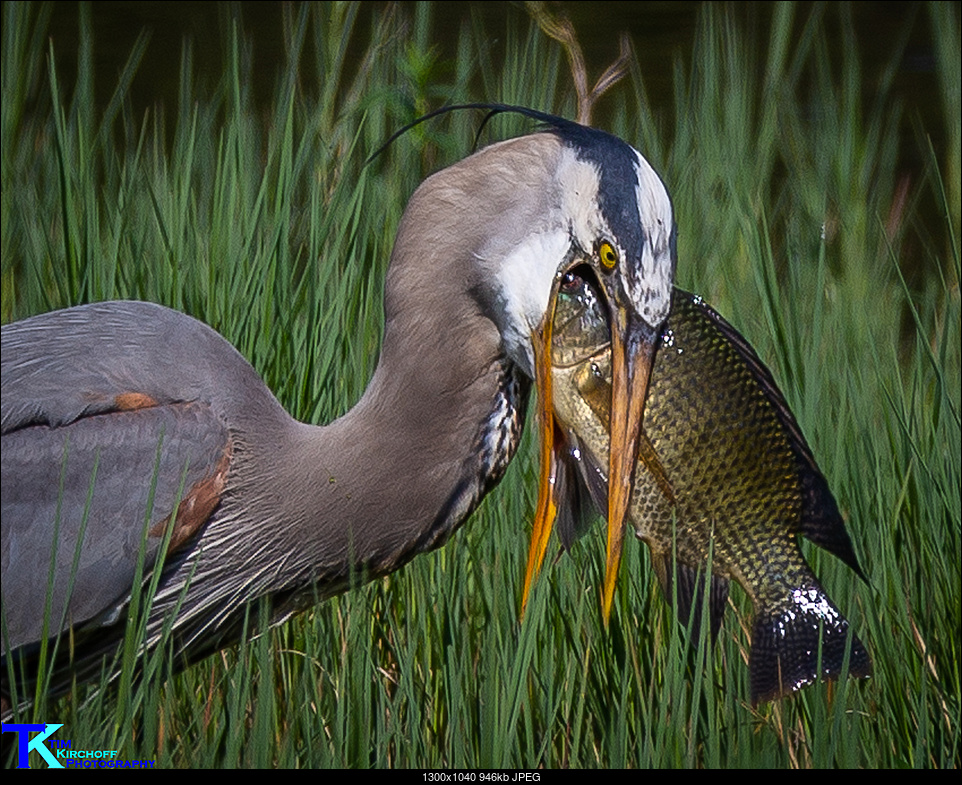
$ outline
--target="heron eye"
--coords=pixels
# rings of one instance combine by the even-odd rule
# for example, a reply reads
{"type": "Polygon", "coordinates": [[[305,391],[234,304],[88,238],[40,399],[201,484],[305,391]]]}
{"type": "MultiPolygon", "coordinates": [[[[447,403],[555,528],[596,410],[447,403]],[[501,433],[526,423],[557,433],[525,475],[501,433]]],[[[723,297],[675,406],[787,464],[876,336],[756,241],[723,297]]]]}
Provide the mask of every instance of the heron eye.
{"type": "Polygon", "coordinates": [[[603,241],[599,244],[598,255],[603,268],[610,271],[614,269],[618,262],[618,256],[617,252],[611,244],[607,241],[603,241]]]}

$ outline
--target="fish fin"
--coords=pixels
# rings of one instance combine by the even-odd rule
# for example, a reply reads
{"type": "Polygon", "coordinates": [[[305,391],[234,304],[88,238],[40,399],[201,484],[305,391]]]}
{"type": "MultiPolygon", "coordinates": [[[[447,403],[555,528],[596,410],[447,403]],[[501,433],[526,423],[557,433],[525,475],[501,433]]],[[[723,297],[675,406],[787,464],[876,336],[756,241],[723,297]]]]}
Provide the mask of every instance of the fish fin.
{"type": "Polygon", "coordinates": [[[587,491],[590,498],[598,515],[606,518],[608,509],[608,483],[605,471],[607,463],[604,468],[599,465],[588,451],[584,449],[577,437],[572,434],[570,440],[573,446],[577,448],[580,457],[577,463],[583,486],[587,491]]]}
{"type": "Polygon", "coordinates": [[[587,484],[586,478],[591,472],[583,464],[582,452],[576,436],[556,436],[555,444],[559,446],[555,454],[555,495],[557,510],[556,528],[562,545],[565,550],[570,550],[576,540],[585,534],[594,522],[600,519],[600,513],[594,496],[587,484]]]}
{"type": "Polygon", "coordinates": [[[816,476],[802,471],[801,478],[803,501],[803,514],[799,532],[811,542],[827,550],[846,564],[865,582],[869,582],[859,563],[850,538],[836,504],[824,478],[820,474],[816,476]]]}
{"type": "MultiPolygon", "coordinates": [[[[678,603],[679,621],[684,624],[688,624],[692,642],[698,642],[702,618],[702,605],[705,594],[704,577],[705,569],[696,569],[686,564],[678,563],[676,572],[678,587],[678,603]]],[[[712,574],[708,594],[708,609],[711,639],[712,644],[717,639],[726,607],[729,590],[729,581],[724,577],[712,574]]]]}
{"type": "Polygon", "coordinates": [[[677,288],[674,295],[686,298],[706,316],[740,355],[773,408],[784,430],[795,459],[802,495],[802,512],[798,531],[811,542],[827,550],[846,564],[868,584],[867,579],[859,564],[851,541],[833,495],[789,406],[770,372],[751,346],[737,330],[698,296],[677,288]]]}
{"type": "Polygon", "coordinates": [[[602,468],[583,446],[579,438],[571,431],[556,439],[565,445],[563,451],[559,451],[559,467],[559,480],[568,489],[557,495],[569,509],[564,511],[567,520],[559,521],[559,535],[566,550],[578,538],[584,535],[593,523],[607,516],[607,479],[602,468]]]}
{"type": "MultiPolygon", "coordinates": [[[[761,610],[754,621],[750,659],[751,698],[753,706],[759,703],[778,699],[813,682],[820,676],[836,680],[841,673],[849,638],[849,624],[817,583],[813,582],[809,585],[794,589],[779,606],[761,610]]],[[[859,678],[869,677],[872,671],[871,659],[864,645],[852,632],[848,675],[859,678]]]]}
{"type": "Polygon", "coordinates": [[[850,538],[834,498],[825,479],[817,469],[809,470],[795,450],[798,463],[802,497],[802,516],[799,532],[811,542],[827,550],[851,568],[865,583],[869,582],[859,563],[850,538]]]}
{"type": "MultiPolygon", "coordinates": [[[[677,616],[679,623],[689,629],[691,641],[696,643],[699,639],[702,619],[702,602],[705,594],[704,577],[705,571],[680,562],[676,562],[676,568],[672,570],[672,562],[670,554],[666,552],[657,554],[652,552],[653,564],[667,602],[671,603],[675,588],[672,583],[677,579],[677,616]]],[[[712,573],[708,594],[709,603],[708,610],[712,644],[717,638],[726,608],[729,589],[729,579],[712,573]]]]}

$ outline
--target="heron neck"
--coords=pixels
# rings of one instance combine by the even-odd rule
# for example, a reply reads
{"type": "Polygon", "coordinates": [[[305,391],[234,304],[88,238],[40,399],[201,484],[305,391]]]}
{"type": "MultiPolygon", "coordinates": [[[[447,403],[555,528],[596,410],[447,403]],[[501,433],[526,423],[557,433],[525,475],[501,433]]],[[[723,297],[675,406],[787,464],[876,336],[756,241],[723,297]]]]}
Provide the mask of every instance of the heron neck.
{"type": "Polygon", "coordinates": [[[298,463],[312,474],[307,486],[316,489],[312,503],[313,535],[323,540],[323,547],[311,548],[315,553],[336,554],[336,564],[317,565],[322,574],[363,571],[369,578],[388,573],[420,553],[441,546],[502,475],[520,440],[528,385],[515,366],[501,354],[499,334],[491,322],[481,316],[441,330],[400,325],[397,319],[387,325],[380,363],[364,396],[349,413],[325,428],[301,426],[298,463]]]}

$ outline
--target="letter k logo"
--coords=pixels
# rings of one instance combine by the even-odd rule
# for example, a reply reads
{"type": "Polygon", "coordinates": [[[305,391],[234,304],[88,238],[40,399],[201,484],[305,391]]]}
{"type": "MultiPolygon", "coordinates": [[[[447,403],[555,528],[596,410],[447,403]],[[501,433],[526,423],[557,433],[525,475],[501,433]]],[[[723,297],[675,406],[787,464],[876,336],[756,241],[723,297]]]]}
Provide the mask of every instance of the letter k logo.
{"type": "Polygon", "coordinates": [[[29,768],[29,752],[36,751],[42,756],[51,768],[64,768],[51,753],[44,743],[47,738],[64,725],[60,724],[45,724],[7,723],[2,726],[2,732],[13,731],[18,733],[18,768],[29,768]],[[32,739],[28,739],[28,734],[31,731],[39,733],[32,739]]]}

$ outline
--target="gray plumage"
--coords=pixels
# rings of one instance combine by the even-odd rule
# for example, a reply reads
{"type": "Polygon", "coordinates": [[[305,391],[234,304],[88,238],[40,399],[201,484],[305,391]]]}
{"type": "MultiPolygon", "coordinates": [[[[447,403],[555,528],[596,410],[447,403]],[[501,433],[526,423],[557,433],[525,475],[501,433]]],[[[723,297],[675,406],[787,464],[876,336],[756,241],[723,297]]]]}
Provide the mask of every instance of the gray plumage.
{"type": "MultiPolygon", "coordinates": [[[[350,412],[325,427],[302,424],[289,416],[245,359],[215,331],[190,317],[147,302],[98,303],[33,317],[2,329],[2,540],[4,656],[29,657],[42,637],[73,627],[77,646],[71,671],[83,678],[99,672],[102,657],[118,645],[138,559],[152,568],[167,536],[169,553],[148,620],[147,647],[154,645],[171,617],[176,651],[193,660],[237,638],[248,602],[269,598],[273,621],[345,588],[352,574],[382,575],[446,541],[500,477],[518,446],[533,363],[531,333],[543,318],[555,276],[573,259],[592,255],[590,231],[618,242],[605,218],[615,207],[598,189],[613,176],[636,202],[618,207],[618,230],[633,236],[618,247],[655,248],[656,223],[646,223],[651,201],[661,206],[656,225],[673,227],[667,194],[640,155],[615,138],[561,121],[552,130],[492,146],[426,180],[414,195],[402,219],[385,287],[385,329],[379,364],[364,396],[350,412]],[[606,148],[616,148],[627,171],[604,171],[606,148]],[[54,549],[49,628],[44,629],[45,592],[54,549]],[[571,194],[572,177],[592,191],[571,194]],[[177,499],[182,499],[176,522],[170,518],[177,499]]],[[[661,239],[657,258],[626,259],[634,288],[644,283],[646,314],[672,276],[674,263],[661,239]]]]}

